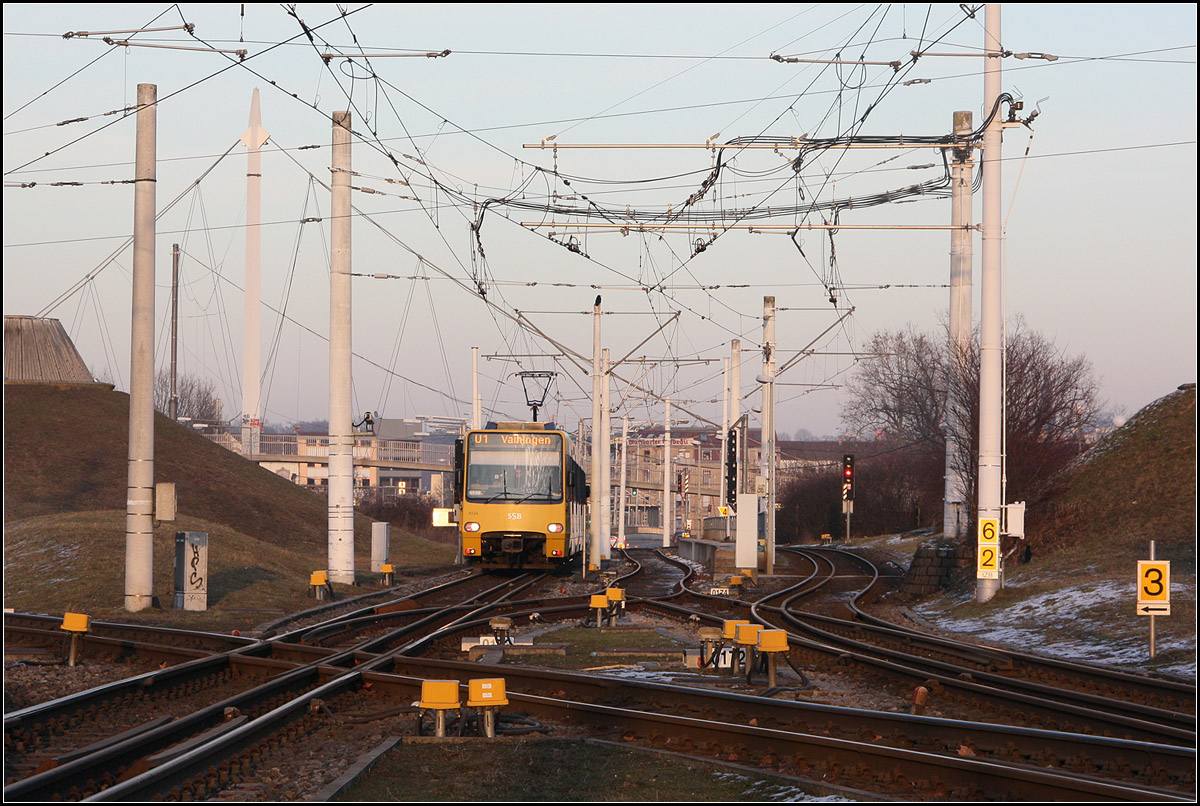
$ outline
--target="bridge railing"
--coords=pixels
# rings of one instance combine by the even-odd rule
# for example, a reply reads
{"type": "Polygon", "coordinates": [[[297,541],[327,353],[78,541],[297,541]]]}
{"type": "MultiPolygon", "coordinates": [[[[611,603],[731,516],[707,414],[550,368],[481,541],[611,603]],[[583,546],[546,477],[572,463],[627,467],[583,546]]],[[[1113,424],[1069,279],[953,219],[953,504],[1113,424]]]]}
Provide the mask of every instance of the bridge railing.
{"type": "MultiPolygon", "coordinates": [[[[379,439],[359,436],[355,438],[353,454],[356,459],[360,459],[401,464],[417,464],[451,466],[453,462],[453,447],[449,445],[431,444],[413,441],[379,439]]],[[[241,438],[237,435],[228,433],[203,434],[209,440],[240,455],[329,458],[329,437],[288,434],[260,434],[257,439],[257,450],[245,451],[241,438]]]]}

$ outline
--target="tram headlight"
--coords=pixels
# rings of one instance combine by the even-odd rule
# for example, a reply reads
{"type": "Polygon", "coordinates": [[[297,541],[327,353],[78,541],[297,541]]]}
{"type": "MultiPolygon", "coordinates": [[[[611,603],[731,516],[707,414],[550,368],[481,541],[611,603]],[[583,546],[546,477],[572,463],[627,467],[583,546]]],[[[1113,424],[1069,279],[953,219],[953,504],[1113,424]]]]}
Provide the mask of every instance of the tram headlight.
{"type": "Polygon", "coordinates": [[[564,532],[564,527],[562,523],[552,523],[548,525],[547,530],[548,532],[557,534],[564,532]]]}
{"type": "Polygon", "coordinates": [[[463,527],[465,532],[478,532],[480,529],[480,524],[477,522],[466,522],[463,527]]]}

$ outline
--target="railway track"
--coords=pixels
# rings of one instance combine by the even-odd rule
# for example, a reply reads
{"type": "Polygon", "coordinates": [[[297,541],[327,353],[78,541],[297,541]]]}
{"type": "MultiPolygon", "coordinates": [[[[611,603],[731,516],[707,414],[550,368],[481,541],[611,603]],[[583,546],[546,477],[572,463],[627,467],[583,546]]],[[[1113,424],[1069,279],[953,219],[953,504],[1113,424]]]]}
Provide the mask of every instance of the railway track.
{"type": "MultiPolygon", "coordinates": [[[[857,567],[844,575],[820,552],[814,557],[810,573],[792,586],[745,601],[690,591],[687,599],[676,599],[676,605],[663,605],[682,617],[697,617],[715,625],[725,618],[749,618],[765,625],[789,630],[791,662],[810,669],[831,662],[892,687],[897,699],[920,686],[957,716],[975,721],[1000,721],[1074,733],[1086,733],[1195,746],[1195,712],[1132,703],[1120,697],[1106,697],[1092,691],[1107,670],[1088,667],[1085,678],[1074,686],[1053,686],[1020,676],[1021,671],[1040,668],[1038,658],[906,630],[899,638],[880,632],[887,639],[869,643],[843,634],[856,628],[854,622],[800,609],[799,602],[821,593],[824,610],[854,613],[860,600],[878,590],[880,576],[857,567]],[[729,605],[740,609],[740,615],[728,616],[729,605]]],[[[1168,704],[1190,694],[1176,682],[1141,678],[1143,692],[1158,691],[1157,702],[1168,704]]],[[[838,557],[838,562],[866,562],[851,555],[838,557]]],[[[1130,675],[1113,673],[1114,685],[1130,675]]],[[[1061,680],[1064,668],[1056,665],[1061,680]]]]}
{"type": "MultiPolygon", "coordinates": [[[[353,666],[356,654],[372,643],[369,637],[342,651],[332,650],[316,662],[286,660],[289,637],[302,637],[317,628],[301,628],[289,634],[264,641],[171,630],[94,624],[87,640],[89,653],[107,646],[159,656],[166,653],[176,666],[5,715],[5,798],[15,800],[79,799],[99,794],[121,780],[157,766],[170,766],[174,759],[161,753],[161,747],[202,745],[256,721],[289,702],[303,702],[323,682],[320,667],[353,666]]],[[[415,600],[445,595],[447,589],[458,590],[461,600],[453,607],[426,608],[436,614],[452,613],[456,606],[474,608],[480,599],[512,589],[513,582],[480,577],[442,585],[437,594],[422,593],[415,600]]],[[[46,622],[35,617],[10,617],[6,614],[6,639],[19,634],[34,643],[50,641],[46,622]]],[[[357,608],[333,617],[329,630],[359,619],[357,608]]]]}
{"type": "MultiPolygon", "coordinates": [[[[866,567],[872,580],[847,602],[838,602],[852,617],[838,618],[813,613],[803,604],[809,592],[797,589],[785,597],[775,594],[782,600],[776,612],[810,637],[861,652],[875,653],[879,657],[902,660],[941,675],[951,674],[1001,690],[1028,694],[1085,711],[1092,709],[1136,723],[1145,722],[1164,727],[1163,738],[1173,734],[1186,743],[1195,744],[1195,688],[1185,684],[1076,663],[1068,663],[1016,651],[932,635],[894,625],[869,615],[859,605],[877,593],[880,577],[876,569],[864,559],[847,552],[825,550],[805,553],[824,563],[831,554],[866,567]],[[912,658],[924,658],[923,664],[912,658]]],[[[765,599],[758,601],[753,609],[768,607],[765,599]]],[[[836,577],[836,567],[831,565],[827,576],[836,577]]],[[[1103,731],[1102,725],[1094,725],[1095,732],[1103,731]]]]}
{"type": "MultiPolygon", "coordinates": [[[[198,645],[175,647],[175,665],[200,679],[271,681],[274,694],[251,701],[247,692],[223,690],[217,702],[187,702],[193,719],[186,735],[179,717],[160,704],[157,715],[104,739],[71,727],[71,719],[96,721],[81,704],[82,717],[64,716],[72,706],[61,704],[12,717],[40,719],[40,734],[61,732],[74,738],[38,757],[23,752],[6,785],[5,799],[96,799],[282,797],[297,747],[318,747],[329,757],[323,773],[333,774],[383,732],[408,733],[420,730],[410,705],[424,678],[505,677],[513,709],[549,724],[586,730],[603,737],[716,758],[747,760],[782,771],[909,798],[1079,799],[1193,800],[1196,743],[1183,735],[1175,742],[1078,734],[1030,727],[844,708],[709,690],[698,673],[695,686],[622,681],[597,676],[429,658],[455,650],[458,637],[483,631],[490,617],[503,614],[520,619],[582,621],[588,614],[587,596],[544,596],[534,580],[507,580],[488,589],[440,593],[460,601],[432,604],[411,598],[348,609],[315,625],[294,621],[292,629],[265,640],[228,642],[225,636],[197,637],[198,645]]],[[[881,634],[895,647],[925,640],[914,631],[882,624],[865,613],[864,567],[819,573],[820,559],[808,559],[815,569],[794,586],[741,601],[689,592],[690,569],[658,553],[630,552],[634,570],[614,583],[626,589],[631,613],[660,614],[690,627],[742,614],[766,620],[794,618],[807,626],[793,626],[793,657],[809,670],[817,658],[872,667],[901,666],[896,660],[859,660],[845,642],[881,634]]],[[[989,665],[1006,673],[1018,663],[994,648],[940,646],[925,652],[972,665],[974,677],[989,665]]],[[[125,651],[168,651],[145,633],[140,641],[112,635],[125,651]]],[[[156,687],[143,680],[115,687],[109,699],[156,687]]],[[[902,680],[933,676],[924,669],[897,673],[902,680]]],[[[164,643],[187,636],[163,636],[164,643]]]]}

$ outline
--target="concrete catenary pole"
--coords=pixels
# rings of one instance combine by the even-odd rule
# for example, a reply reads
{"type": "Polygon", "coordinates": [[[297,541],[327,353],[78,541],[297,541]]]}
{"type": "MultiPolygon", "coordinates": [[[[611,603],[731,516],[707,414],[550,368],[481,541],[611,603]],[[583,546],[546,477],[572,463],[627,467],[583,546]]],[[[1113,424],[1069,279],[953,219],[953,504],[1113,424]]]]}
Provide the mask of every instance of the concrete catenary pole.
{"type": "Polygon", "coordinates": [[[478,379],[479,368],[478,363],[479,351],[479,347],[472,347],[472,409],[471,428],[476,431],[482,427],[482,407],[478,379]]]}
{"type": "Polygon", "coordinates": [[[673,496],[673,491],[671,483],[671,408],[670,397],[666,397],[665,402],[663,456],[663,466],[664,470],[662,511],[663,519],[663,548],[670,548],[674,523],[672,510],[673,496]]]}
{"type": "MultiPolygon", "coordinates": [[[[581,580],[587,580],[590,551],[591,536],[590,531],[583,541],[581,568],[582,566],[581,580]]],[[[578,426],[578,432],[575,447],[577,455],[576,460],[582,467],[584,456],[584,421],[581,419],[578,426]]]]}
{"type": "MultiPolygon", "coordinates": [[[[981,340],[979,406],[978,518],[1001,518],[1003,388],[1002,383],[1003,357],[1001,279],[1002,216],[1001,201],[1002,117],[997,109],[984,133],[982,164],[983,192],[982,218],[981,321],[981,340]]],[[[1001,93],[1002,61],[1000,4],[991,3],[985,7],[985,110],[990,114],[995,107],[1001,93]]],[[[977,579],[977,602],[988,602],[999,590],[999,579],[977,579]]]]}
{"type": "Polygon", "coordinates": [[[351,155],[351,114],[347,111],[335,111],[332,116],[332,199],[330,299],[330,372],[328,513],[328,577],[331,582],[353,584],[355,579],[353,501],[353,442],[351,404],[351,210],[350,187],[351,155]]]}
{"type": "Polygon", "coordinates": [[[601,397],[601,533],[601,557],[607,561],[611,556],[612,512],[611,477],[611,414],[610,409],[611,371],[609,351],[606,347],[602,352],[601,397]]]}
{"type": "Polygon", "coordinates": [[[180,244],[173,244],[172,251],[172,285],[171,308],[172,312],[171,327],[171,351],[169,417],[173,421],[178,421],[177,368],[177,341],[178,319],[178,289],[180,254],[180,244]]]}
{"type": "Polygon", "coordinates": [[[261,148],[270,135],[262,128],[258,88],[253,91],[248,128],[240,140],[247,149],[247,193],[244,316],[242,435],[243,455],[257,455],[261,453],[260,447],[262,420],[260,396],[261,384],[261,329],[260,322],[261,300],[261,148]]]}
{"type": "Polygon", "coordinates": [[[590,479],[591,485],[589,505],[591,512],[590,530],[589,534],[591,547],[589,554],[596,566],[600,566],[603,552],[601,544],[602,504],[601,489],[602,485],[601,454],[601,408],[602,404],[600,388],[601,362],[601,297],[597,296],[593,307],[592,406],[590,479]]]}
{"type": "MultiPolygon", "coordinates": [[[[731,408],[731,423],[735,425],[740,421],[742,415],[740,386],[741,352],[740,339],[733,339],[731,343],[730,370],[731,408]]],[[[745,463],[747,457],[739,456],[735,475],[736,479],[736,488],[734,492],[734,499],[736,502],[736,495],[745,489],[744,483],[745,463]]],[[[743,444],[748,444],[744,438],[740,440],[743,444]]],[[[740,451],[740,445],[733,450],[740,451]]]]}
{"type": "Polygon", "coordinates": [[[127,611],[140,611],[153,604],[154,410],[153,387],[154,377],[154,285],[156,225],[156,84],[138,84],[137,91],[135,166],[133,269],[126,536],[125,584],[124,606],[127,611]]]}
{"type": "Polygon", "coordinates": [[[618,519],[618,545],[623,547],[626,543],[625,530],[627,498],[628,435],[629,418],[625,415],[622,419],[622,433],[621,466],[618,519]]]}
{"type": "MultiPolygon", "coordinates": [[[[730,426],[730,386],[729,357],[723,357],[723,390],[721,444],[721,451],[722,469],[728,450],[728,433],[730,426]]],[[[726,475],[722,470],[720,474],[719,489],[719,506],[726,506],[728,488],[726,475]]]]}
{"type": "Polygon", "coordinates": [[[965,412],[966,390],[961,387],[971,346],[972,315],[973,254],[971,226],[972,220],[973,146],[966,141],[973,129],[972,112],[958,110],[953,117],[953,132],[958,143],[953,150],[952,173],[952,212],[949,327],[948,340],[948,376],[945,433],[946,445],[943,535],[957,540],[966,537],[968,516],[966,469],[970,458],[967,453],[970,440],[967,431],[969,420],[965,412]]]}
{"type": "Polygon", "coordinates": [[[775,466],[776,462],[775,417],[775,392],[774,388],[775,370],[775,298],[767,295],[764,299],[763,364],[762,389],[763,411],[762,456],[762,471],[767,483],[766,508],[766,574],[774,574],[775,536],[775,466]]]}

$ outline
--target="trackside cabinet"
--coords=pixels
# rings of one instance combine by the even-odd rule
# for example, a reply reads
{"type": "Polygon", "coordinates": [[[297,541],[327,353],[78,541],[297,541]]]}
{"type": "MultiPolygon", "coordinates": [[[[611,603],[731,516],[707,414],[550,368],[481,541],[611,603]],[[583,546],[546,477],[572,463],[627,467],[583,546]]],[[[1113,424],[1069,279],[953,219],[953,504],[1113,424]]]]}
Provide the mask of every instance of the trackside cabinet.
{"type": "Polygon", "coordinates": [[[174,575],[174,609],[201,611],[207,610],[207,586],[208,532],[176,532],[174,575]]]}

